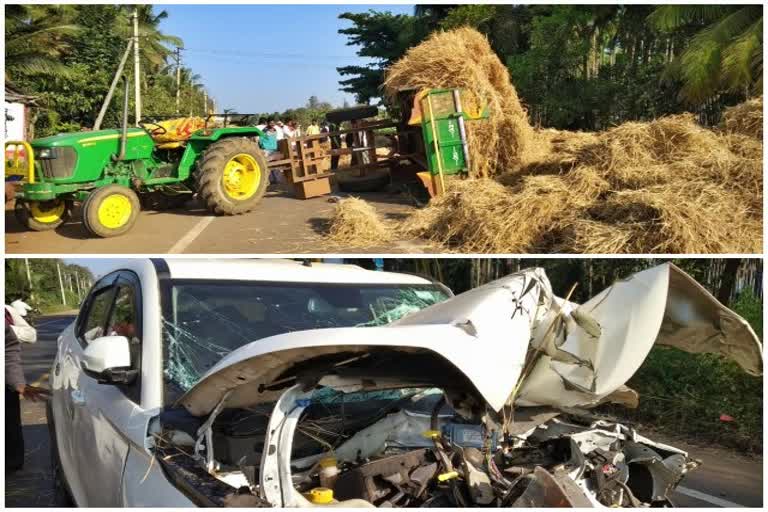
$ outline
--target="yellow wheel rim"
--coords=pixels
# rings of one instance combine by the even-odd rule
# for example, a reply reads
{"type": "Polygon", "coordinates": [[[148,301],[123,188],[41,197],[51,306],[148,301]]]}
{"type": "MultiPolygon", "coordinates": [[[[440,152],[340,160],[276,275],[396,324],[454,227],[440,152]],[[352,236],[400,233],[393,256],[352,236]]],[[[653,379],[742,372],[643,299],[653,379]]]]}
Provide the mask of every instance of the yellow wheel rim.
{"type": "Polygon", "coordinates": [[[248,154],[241,153],[231,158],[225,166],[222,178],[222,183],[226,194],[232,198],[239,200],[244,200],[249,198],[257,192],[261,181],[261,170],[255,158],[248,154]]]}
{"type": "Polygon", "coordinates": [[[131,217],[132,211],[132,206],[130,200],[124,195],[115,193],[108,196],[102,200],[98,207],[97,213],[98,219],[100,224],[110,229],[116,229],[125,225],[131,217]]]}
{"type": "Polygon", "coordinates": [[[32,202],[29,207],[32,218],[36,221],[42,223],[53,223],[59,221],[62,217],[65,211],[65,202],[58,200],[53,202],[49,202],[50,206],[47,207],[38,202],[32,202]]]}

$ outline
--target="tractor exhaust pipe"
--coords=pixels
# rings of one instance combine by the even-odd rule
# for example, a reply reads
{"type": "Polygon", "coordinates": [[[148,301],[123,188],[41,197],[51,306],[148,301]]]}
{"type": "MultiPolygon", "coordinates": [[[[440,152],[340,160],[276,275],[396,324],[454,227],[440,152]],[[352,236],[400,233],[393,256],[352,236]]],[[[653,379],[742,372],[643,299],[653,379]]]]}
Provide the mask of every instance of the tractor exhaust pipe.
{"type": "Polygon", "coordinates": [[[129,91],[127,78],[123,77],[124,89],[123,116],[122,121],[120,143],[118,155],[112,157],[114,161],[122,161],[125,157],[127,138],[128,119],[129,99],[129,91]]]}

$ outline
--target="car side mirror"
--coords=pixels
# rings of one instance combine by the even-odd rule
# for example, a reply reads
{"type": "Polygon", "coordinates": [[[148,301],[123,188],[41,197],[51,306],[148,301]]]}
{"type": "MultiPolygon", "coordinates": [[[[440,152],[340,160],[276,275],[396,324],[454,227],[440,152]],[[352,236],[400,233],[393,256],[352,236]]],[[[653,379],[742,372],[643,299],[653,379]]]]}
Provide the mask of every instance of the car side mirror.
{"type": "Polygon", "coordinates": [[[92,340],[84,350],[81,366],[86,375],[98,380],[101,384],[130,384],[138,377],[138,371],[131,368],[130,341],[124,336],[104,336],[92,340]]]}

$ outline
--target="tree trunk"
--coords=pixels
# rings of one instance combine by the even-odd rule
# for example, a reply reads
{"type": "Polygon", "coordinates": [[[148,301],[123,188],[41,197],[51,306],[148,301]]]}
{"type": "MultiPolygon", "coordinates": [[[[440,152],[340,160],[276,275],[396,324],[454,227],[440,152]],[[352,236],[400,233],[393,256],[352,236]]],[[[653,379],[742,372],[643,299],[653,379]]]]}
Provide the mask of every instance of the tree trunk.
{"type": "Polygon", "coordinates": [[[721,303],[727,306],[729,303],[734,290],[734,286],[736,282],[736,277],[741,261],[740,259],[731,258],[726,260],[719,288],[716,297],[721,303]]]}

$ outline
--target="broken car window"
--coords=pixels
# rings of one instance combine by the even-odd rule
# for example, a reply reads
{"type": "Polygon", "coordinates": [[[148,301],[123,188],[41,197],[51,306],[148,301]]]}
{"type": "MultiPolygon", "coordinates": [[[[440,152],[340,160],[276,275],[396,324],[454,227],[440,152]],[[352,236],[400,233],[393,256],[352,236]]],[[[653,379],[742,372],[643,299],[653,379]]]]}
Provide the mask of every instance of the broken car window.
{"type": "Polygon", "coordinates": [[[165,335],[165,377],[183,392],[192,387],[200,377],[228,353],[255,340],[293,331],[339,327],[383,325],[448,298],[447,294],[436,285],[361,285],[286,283],[275,284],[197,281],[175,282],[172,291],[172,319],[164,319],[165,335]]]}

